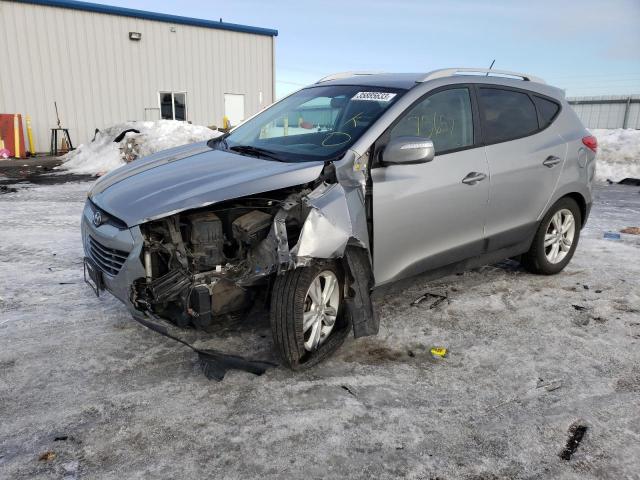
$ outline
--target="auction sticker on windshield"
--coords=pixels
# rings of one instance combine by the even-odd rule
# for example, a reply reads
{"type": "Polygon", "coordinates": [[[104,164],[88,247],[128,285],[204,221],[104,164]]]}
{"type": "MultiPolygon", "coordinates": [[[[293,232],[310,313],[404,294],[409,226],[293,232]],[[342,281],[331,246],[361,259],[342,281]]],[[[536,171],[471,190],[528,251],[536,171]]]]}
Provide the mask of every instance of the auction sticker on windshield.
{"type": "Polygon", "coordinates": [[[388,102],[392,100],[396,95],[396,93],[380,92],[359,92],[351,99],[354,100],[375,101],[384,102],[388,102]]]}

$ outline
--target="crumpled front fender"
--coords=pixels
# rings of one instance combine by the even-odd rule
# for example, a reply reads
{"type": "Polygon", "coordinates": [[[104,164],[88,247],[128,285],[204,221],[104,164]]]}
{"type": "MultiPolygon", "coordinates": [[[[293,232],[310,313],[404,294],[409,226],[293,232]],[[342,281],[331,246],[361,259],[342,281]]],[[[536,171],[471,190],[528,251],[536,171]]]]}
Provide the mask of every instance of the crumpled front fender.
{"type": "Polygon", "coordinates": [[[338,258],[342,257],[348,244],[354,244],[368,250],[369,246],[364,197],[359,188],[345,188],[340,183],[332,184],[323,183],[303,199],[309,211],[304,223],[297,244],[292,248],[291,253],[297,266],[307,264],[313,258],[321,259],[338,258]]]}

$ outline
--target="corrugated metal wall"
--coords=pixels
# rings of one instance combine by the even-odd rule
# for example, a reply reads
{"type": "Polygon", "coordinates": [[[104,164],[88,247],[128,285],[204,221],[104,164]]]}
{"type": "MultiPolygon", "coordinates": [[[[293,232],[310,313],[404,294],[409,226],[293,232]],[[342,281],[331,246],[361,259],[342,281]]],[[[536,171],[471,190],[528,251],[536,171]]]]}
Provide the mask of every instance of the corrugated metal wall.
{"type": "Polygon", "coordinates": [[[602,96],[580,97],[570,97],[568,100],[585,126],[588,128],[601,128],[605,129],[624,128],[640,129],[640,95],[632,95],[628,96],[602,96]]]}
{"type": "Polygon", "coordinates": [[[31,115],[37,151],[48,151],[50,139],[50,128],[55,127],[56,120],[53,101],[57,102],[63,126],[69,128],[74,144],[84,143],[93,137],[94,130],[122,121],[153,119],[160,117],[158,111],[144,108],[159,108],[158,91],[187,92],[187,117],[196,124],[221,126],[224,113],[224,93],[244,94],[247,117],[274,101],[274,38],[268,36],[161,22],[0,0],[0,113],[19,113],[31,115]],[[131,31],[143,33],[141,41],[131,41],[128,36],[131,31]]]}

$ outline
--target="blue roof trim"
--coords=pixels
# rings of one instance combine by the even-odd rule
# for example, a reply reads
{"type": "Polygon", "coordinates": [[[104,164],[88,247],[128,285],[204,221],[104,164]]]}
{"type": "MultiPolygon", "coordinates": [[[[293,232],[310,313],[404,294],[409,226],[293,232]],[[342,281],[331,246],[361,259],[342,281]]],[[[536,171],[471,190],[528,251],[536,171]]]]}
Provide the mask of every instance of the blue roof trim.
{"type": "Polygon", "coordinates": [[[243,25],[167,14],[113,6],[72,0],[14,0],[19,2],[33,4],[79,10],[107,14],[151,20],[186,25],[256,34],[270,36],[278,36],[278,30],[243,25]]]}

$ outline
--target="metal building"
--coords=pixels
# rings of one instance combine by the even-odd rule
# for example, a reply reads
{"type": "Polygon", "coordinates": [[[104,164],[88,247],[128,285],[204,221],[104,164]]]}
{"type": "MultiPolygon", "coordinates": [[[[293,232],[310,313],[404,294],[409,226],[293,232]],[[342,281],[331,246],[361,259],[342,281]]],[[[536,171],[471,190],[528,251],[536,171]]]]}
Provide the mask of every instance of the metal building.
{"type": "Polygon", "coordinates": [[[627,96],[604,96],[576,97],[568,98],[568,102],[571,104],[583,123],[588,128],[601,128],[605,129],[624,128],[640,129],[640,95],[629,95],[627,96]]]}
{"type": "Polygon", "coordinates": [[[92,139],[95,130],[123,121],[168,119],[187,120],[196,124],[221,126],[225,114],[234,125],[275,100],[274,57],[276,30],[143,11],[69,0],[0,0],[0,42],[2,53],[0,65],[0,113],[18,113],[31,116],[37,151],[49,151],[51,128],[56,127],[55,100],[64,127],[68,128],[74,145],[92,139]]]}

